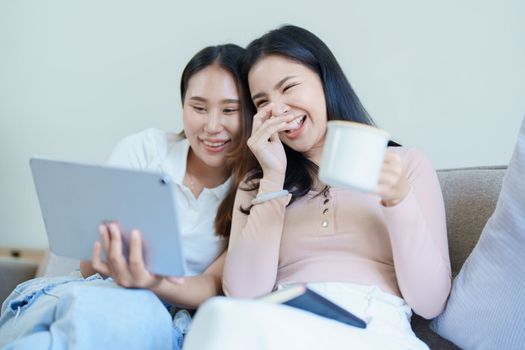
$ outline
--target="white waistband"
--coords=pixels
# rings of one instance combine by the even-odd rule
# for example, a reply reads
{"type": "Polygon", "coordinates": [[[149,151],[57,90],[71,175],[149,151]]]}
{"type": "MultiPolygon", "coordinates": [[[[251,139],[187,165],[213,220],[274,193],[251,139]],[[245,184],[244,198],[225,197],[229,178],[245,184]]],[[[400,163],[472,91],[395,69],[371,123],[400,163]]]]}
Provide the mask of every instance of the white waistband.
{"type": "Polygon", "coordinates": [[[397,296],[382,291],[378,286],[372,285],[362,285],[350,283],[330,282],[319,282],[317,283],[307,283],[308,287],[323,296],[368,322],[374,320],[381,323],[386,322],[395,324],[403,328],[407,327],[410,328],[410,320],[412,313],[411,309],[403,299],[397,296]]]}

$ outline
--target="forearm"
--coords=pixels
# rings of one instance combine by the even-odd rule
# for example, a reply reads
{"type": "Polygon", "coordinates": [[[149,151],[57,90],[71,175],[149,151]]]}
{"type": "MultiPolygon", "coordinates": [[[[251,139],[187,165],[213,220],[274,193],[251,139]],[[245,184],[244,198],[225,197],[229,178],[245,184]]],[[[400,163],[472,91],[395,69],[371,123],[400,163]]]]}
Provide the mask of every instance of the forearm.
{"type": "Polygon", "coordinates": [[[217,295],[222,294],[222,289],[221,282],[226,252],[223,252],[201,275],[188,277],[184,278],[184,283],[180,284],[171,282],[166,278],[161,279],[158,285],[150,289],[161,299],[173,305],[184,308],[191,309],[195,309],[201,304],[209,298],[217,295]]]}
{"type": "Polygon", "coordinates": [[[393,255],[398,284],[403,297],[416,313],[426,318],[433,318],[442,311],[451,287],[450,266],[447,253],[442,251],[439,239],[446,236],[445,225],[433,225],[426,220],[413,194],[409,194],[398,206],[385,210],[385,216],[387,220],[390,232],[393,255]]]}
{"type": "MultiPolygon", "coordinates": [[[[236,202],[231,234],[224,271],[223,282],[223,288],[226,295],[238,297],[255,297],[271,291],[274,287],[277,276],[281,236],[284,223],[285,210],[291,196],[276,198],[253,206],[248,216],[238,211],[239,206],[248,207],[253,195],[249,196],[244,193],[240,192],[236,202]]],[[[282,190],[282,183],[261,180],[258,193],[262,194],[282,190]]]]}
{"type": "Polygon", "coordinates": [[[183,283],[179,284],[171,282],[165,278],[155,287],[151,289],[159,298],[171,304],[182,308],[191,309],[195,309],[206,300],[214,296],[222,294],[221,279],[221,275],[209,274],[203,274],[197,276],[185,277],[183,283]]]}
{"type": "MultiPolygon", "coordinates": [[[[226,295],[236,297],[255,297],[271,291],[274,287],[277,275],[280,241],[280,235],[279,228],[272,228],[273,225],[267,225],[263,233],[260,227],[258,230],[259,237],[255,237],[250,234],[238,239],[235,243],[231,244],[228,249],[228,255],[226,260],[223,281],[223,287],[226,295]]],[[[247,227],[247,231],[253,232],[251,227],[247,227]]]]}

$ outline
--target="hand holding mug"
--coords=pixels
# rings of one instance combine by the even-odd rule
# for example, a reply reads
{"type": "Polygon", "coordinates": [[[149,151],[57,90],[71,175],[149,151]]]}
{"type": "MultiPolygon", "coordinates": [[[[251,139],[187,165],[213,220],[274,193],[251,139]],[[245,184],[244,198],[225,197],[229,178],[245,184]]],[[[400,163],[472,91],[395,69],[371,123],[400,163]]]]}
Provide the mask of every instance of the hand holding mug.
{"type": "Polygon", "coordinates": [[[410,185],[407,176],[405,166],[400,155],[396,153],[387,150],[385,153],[383,164],[379,178],[378,185],[375,191],[381,198],[381,203],[387,207],[396,205],[404,199],[410,190],[410,185]]]}
{"type": "Polygon", "coordinates": [[[390,135],[385,131],[371,126],[345,121],[330,121],[328,125],[328,131],[320,169],[320,177],[325,183],[336,186],[340,186],[363,192],[370,192],[378,194],[381,198],[381,203],[385,206],[392,206],[397,204],[405,198],[410,189],[410,185],[408,180],[404,163],[400,155],[386,149],[390,135]]]}
{"type": "Polygon", "coordinates": [[[386,131],[364,124],[353,122],[336,120],[327,122],[328,129],[320,167],[320,177],[323,182],[329,185],[342,187],[361,192],[374,192],[378,184],[384,161],[386,149],[390,135],[386,131]]]}

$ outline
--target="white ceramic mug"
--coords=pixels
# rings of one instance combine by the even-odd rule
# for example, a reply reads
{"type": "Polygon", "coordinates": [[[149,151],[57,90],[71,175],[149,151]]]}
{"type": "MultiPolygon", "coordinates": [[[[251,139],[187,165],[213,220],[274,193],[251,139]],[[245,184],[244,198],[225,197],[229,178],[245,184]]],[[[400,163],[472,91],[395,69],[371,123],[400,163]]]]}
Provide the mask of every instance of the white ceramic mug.
{"type": "Polygon", "coordinates": [[[373,192],[377,186],[386,148],[390,137],[388,132],[374,127],[359,123],[338,120],[327,122],[327,133],[319,172],[320,180],[329,185],[343,187],[364,192],[373,192]]]}

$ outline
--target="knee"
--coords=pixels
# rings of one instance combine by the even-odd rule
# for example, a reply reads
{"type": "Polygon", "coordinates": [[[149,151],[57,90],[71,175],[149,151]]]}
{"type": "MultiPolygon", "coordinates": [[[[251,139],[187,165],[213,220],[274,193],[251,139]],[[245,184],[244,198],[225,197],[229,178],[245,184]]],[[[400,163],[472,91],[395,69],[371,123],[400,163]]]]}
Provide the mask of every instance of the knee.
{"type": "Polygon", "coordinates": [[[172,338],[172,323],[170,314],[160,300],[151,291],[97,286],[80,286],[69,289],[62,299],[57,310],[57,318],[69,333],[74,332],[78,335],[78,342],[83,344],[91,339],[107,339],[103,337],[111,337],[117,339],[118,344],[128,344],[120,348],[128,347],[135,348],[144,342],[158,344],[171,344],[172,338]],[[137,346],[132,346],[135,341],[137,346]]]}
{"type": "Polygon", "coordinates": [[[236,319],[235,315],[237,308],[235,305],[236,301],[229,299],[225,297],[215,297],[209,299],[199,307],[197,314],[195,316],[195,321],[200,319],[207,320],[213,320],[213,323],[218,324],[225,325],[232,319],[236,319]]]}
{"type": "Polygon", "coordinates": [[[241,349],[237,347],[244,343],[236,336],[233,340],[231,336],[239,334],[241,319],[238,314],[239,313],[237,305],[238,301],[233,300],[223,297],[214,297],[202,304],[199,308],[192,323],[190,330],[185,339],[185,349],[195,349],[204,350],[217,348],[217,344],[221,344],[222,348],[235,349],[241,349]],[[235,343],[231,342],[235,340],[235,343]]]}
{"type": "Polygon", "coordinates": [[[96,318],[102,323],[120,315],[121,318],[127,319],[128,324],[134,320],[139,323],[146,318],[155,319],[156,323],[163,322],[171,324],[170,315],[166,308],[154,293],[146,290],[141,290],[118,288],[102,286],[75,286],[67,291],[63,296],[60,305],[64,312],[69,313],[74,313],[74,317],[85,317],[96,318]],[[135,316],[140,314],[140,318],[135,316]]]}
{"type": "Polygon", "coordinates": [[[210,299],[201,306],[196,314],[190,330],[185,341],[185,349],[197,349],[201,350],[216,349],[219,343],[222,348],[229,349],[239,349],[270,348],[262,339],[266,338],[267,332],[269,325],[268,313],[266,311],[266,305],[252,301],[235,299],[223,297],[216,297],[210,299]],[[254,348],[254,340],[258,339],[259,344],[254,348]]]}

